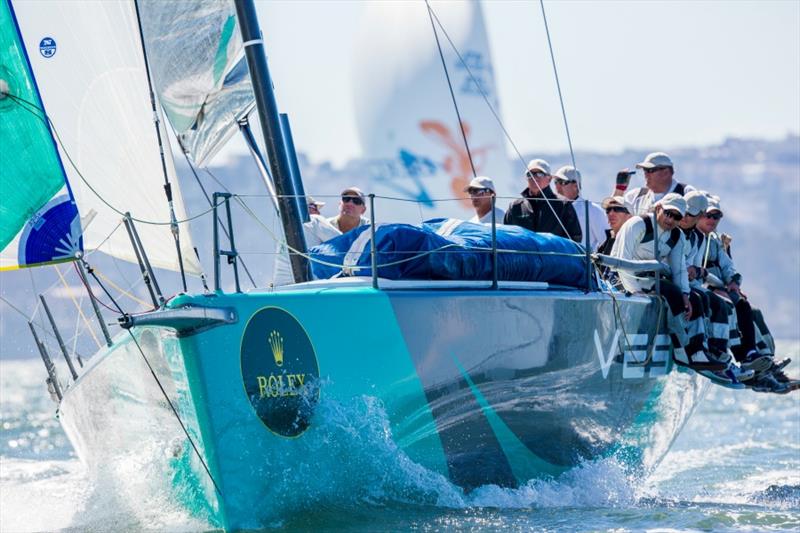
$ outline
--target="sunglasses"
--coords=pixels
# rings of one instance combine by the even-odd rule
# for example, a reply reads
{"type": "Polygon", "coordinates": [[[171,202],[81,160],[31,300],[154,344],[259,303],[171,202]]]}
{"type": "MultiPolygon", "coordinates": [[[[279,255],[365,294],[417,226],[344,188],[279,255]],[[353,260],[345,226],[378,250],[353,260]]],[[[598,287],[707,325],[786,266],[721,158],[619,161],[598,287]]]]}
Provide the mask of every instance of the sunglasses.
{"type": "Polygon", "coordinates": [[[530,179],[537,179],[542,178],[547,176],[549,175],[544,172],[538,171],[530,171],[526,172],[526,177],[530,179]]]}
{"type": "Polygon", "coordinates": [[[468,192],[469,195],[473,196],[477,196],[484,195],[490,192],[490,189],[486,188],[469,188],[467,192],[468,192]]]}
{"type": "Polygon", "coordinates": [[[341,200],[342,203],[346,203],[350,202],[354,204],[355,205],[360,206],[364,204],[364,200],[362,198],[355,196],[343,196],[342,195],[341,200]]]}
{"type": "Polygon", "coordinates": [[[615,207],[610,207],[605,210],[606,214],[608,214],[612,212],[619,213],[628,213],[628,209],[624,207],[618,206],[613,206],[615,207]]]}
{"type": "Polygon", "coordinates": [[[679,222],[683,219],[682,215],[671,210],[664,210],[663,212],[665,216],[679,222]]]}
{"type": "Polygon", "coordinates": [[[715,220],[721,220],[719,219],[723,218],[723,214],[718,212],[717,213],[709,214],[705,214],[704,217],[707,218],[715,220]]]}
{"type": "Polygon", "coordinates": [[[556,182],[559,186],[560,185],[564,186],[577,183],[577,181],[575,180],[561,180],[557,179],[556,182]]]}
{"type": "Polygon", "coordinates": [[[646,174],[651,174],[659,171],[669,167],[661,167],[646,168],[642,171],[646,174]]]}

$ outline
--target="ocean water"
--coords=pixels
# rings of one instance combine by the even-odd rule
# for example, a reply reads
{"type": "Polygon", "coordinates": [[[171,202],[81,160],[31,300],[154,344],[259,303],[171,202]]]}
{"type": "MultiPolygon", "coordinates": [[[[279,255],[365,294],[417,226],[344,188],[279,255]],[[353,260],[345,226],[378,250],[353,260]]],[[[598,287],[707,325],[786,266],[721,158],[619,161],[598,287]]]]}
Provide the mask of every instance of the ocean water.
{"type": "MultiPolygon", "coordinates": [[[[516,490],[487,486],[466,494],[437,474],[409,461],[394,445],[380,406],[366,399],[362,403],[321,411],[329,427],[339,425],[352,439],[343,444],[359,462],[359,475],[345,477],[331,471],[316,483],[305,504],[277,516],[267,530],[348,531],[630,531],[654,530],[743,531],[800,531],[800,392],[780,396],[713,387],[659,466],[647,475],[633,475],[610,460],[586,464],[556,479],[530,482],[516,490]]],[[[130,486],[123,490],[87,475],[54,416],[54,406],[44,390],[44,370],[39,360],[0,360],[0,531],[214,531],[214,526],[177,506],[167,494],[154,489],[146,464],[132,470],[130,486]]],[[[779,352],[794,359],[788,373],[800,375],[800,342],[781,342],[779,352]]]]}

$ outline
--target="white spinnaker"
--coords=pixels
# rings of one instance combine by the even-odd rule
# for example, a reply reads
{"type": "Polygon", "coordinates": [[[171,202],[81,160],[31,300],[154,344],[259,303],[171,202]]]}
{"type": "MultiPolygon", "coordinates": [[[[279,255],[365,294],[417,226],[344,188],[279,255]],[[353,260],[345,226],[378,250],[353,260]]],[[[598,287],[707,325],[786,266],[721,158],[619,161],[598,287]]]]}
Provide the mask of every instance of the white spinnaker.
{"type": "MultiPolygon", "coordinates": [[[[45,109],[60,140],[58,146],[81,216],[90,221],[84,228],[84,249],[91,250],[103,243],[101,251],[134,263],[136,259],[125,229],[121,227],[108,239],[109,234],[123,219],[117,211],[129,211],[133,217],[146,221],[169,222],[169,211],[163,187],[164,180],[135,8],[132,1],[76,1],[38,0],[13,2],[13,6],[45,109]],[[40,52],[40,41],[46,37],[53,38],[56,47],[54,55],[40,52]]],[[[178,270],[177,254],[169,226],[140,223],[135,224],[152,266],[173,270],[178,270]]],[[[176,217],[182,221],[186,215],[164,127],[161,120],[168,177],[171,183],[176,217]]],[[[181,224],[181,246],[185,269],[189,273],[198,274],[201,269],[194,254],[187,224],[181,224]]]]}
{"type": "MultiPolygon", "coordinates": [[[[377,173],[385,173],[364,186],[366,191],[395,196],[442,198],[464,197],[463,189],[473,177],[471,167],[446,80],[426,7],[423,2],[377,2],[366,5],[356,49],[354,76],[356,119],[364,156],[384,163],[375,165],[377,173]]],[[[511,176],[504,135],[476,84],[476,80],[498,114],[500,113],[488,41],[481,8],[477,1],[459,2],[431,2],[434,9],[469,69],[459,59],[438,26],[439,36],[462,120],[468,127],[468,141],[477,174],[493,177],[500,196],[516,195],[523,186],[519,178],[511,176]]],[[[473,214],[469,202],[438,202],[425,208],[424,215],[467,217],[473,214]]]]}

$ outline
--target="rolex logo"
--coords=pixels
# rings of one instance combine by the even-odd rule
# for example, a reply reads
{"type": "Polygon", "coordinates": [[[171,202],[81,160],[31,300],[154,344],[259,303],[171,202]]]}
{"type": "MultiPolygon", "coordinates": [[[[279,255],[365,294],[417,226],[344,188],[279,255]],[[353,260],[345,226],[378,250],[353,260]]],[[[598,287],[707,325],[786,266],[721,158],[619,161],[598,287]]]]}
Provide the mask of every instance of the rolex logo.
{"type": "Polygon", "coordinates": [[[277,366],[282,366],[283,362],[284,348],[283,339],[277,331],[273,330],[269,335],[268,339],[275,362],[277,366]]]}

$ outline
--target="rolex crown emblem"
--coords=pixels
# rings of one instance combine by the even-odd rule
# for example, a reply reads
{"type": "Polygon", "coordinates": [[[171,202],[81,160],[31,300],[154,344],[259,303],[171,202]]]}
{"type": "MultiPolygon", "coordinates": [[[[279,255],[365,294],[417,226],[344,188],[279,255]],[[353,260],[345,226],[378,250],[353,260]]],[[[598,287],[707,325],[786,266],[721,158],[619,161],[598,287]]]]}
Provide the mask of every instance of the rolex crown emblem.
{"type": "Polygon", "coordinates": [[[275,362],[277,366],[282,366],[283,362],[284,349],[283,338],[277,331],[273,330],[269,335],[268,339],[275,362]]]}

